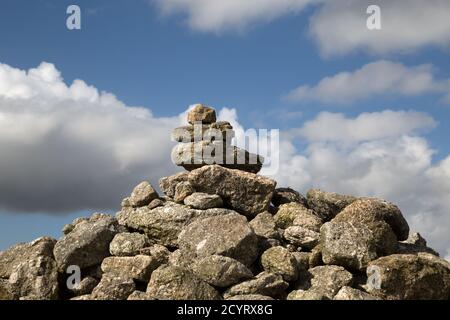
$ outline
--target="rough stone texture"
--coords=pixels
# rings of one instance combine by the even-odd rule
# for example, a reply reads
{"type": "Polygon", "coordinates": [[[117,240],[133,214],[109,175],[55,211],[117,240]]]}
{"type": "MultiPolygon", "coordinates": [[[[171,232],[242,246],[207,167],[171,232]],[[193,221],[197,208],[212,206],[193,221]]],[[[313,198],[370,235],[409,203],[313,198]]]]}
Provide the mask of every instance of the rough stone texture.
{"type": "Polygon", "coordinates": [[[274,299],[268,296],[261,295],[257,294],[247,294],[245,295],[240,295],[232,296],[226,299],[227,300],[247,301],[255,301],[262,300],[260,301],[267,300],[274,300],[274,299]]]}
{"type": "Polygon", "coordinates": [[[274,192],[272,199],[272,204],[277,207],[278,207],[283,204],[295,202],[295,203],[299,203],[303,205],[306,205],[306,198],[298,192],[290,188],[277,188],[274,192]]]}
{"type": "Polygon", "coordinates": [[[39,256],[26,260],[25,260],[19,264],[10,276],[9,280],[11,291],[16,299],[22,297],[33,296],[37,299],[42,300],[53,300],[58,298],[58,293],[59,289],[58,284],[58,275],[56,263],[53,259],[47,256],[39,256]]]}
{"type": "Polygon", "coordinates": [[[176,185],[175,190],[174,201],[180,203],[182,203],[186,197],[187,197],[195,192],[195,190],[192,186],[188,181],[182,181],[176,185]]]}
{"type": "Polygon", "coordinates": [[[276,239],[281,237],[275,223],[273,215],[268,212],[259,213],[255,218],[250,221],[250,225],[254,231],[256,235],[264,238],[271,239],[271,238],[276,239]]]}
{"type": "Polygon", "coordinates": [[[261,257],[261,263],[265,271],[281,275],[285,281],[295,281],[298,276],[297,261],[292,253],[284,247],[279,246],[268,249],[264,252],[261,257]]]}
{"type": "Polygon", "coordinates": [[[223,202],[221,197],[217,195],[213,195],[204,193],[194,193],[184,199],[184,204],[192,208],[196,209],[205,210],[213,208],[219,208],[223,207],[223,202]]]}
{"type": "Polygon", "coordinates": [[[320,235],[319,233],[300,226],[291,226],[284,231],[283,237],[290,243],[295,246],[300,247],[306,249],[311,249],[315,247],[319,241],[320,235]]]}
{"type": "Polygon", "coordinates": [[[187,269],[190,269],[194,263],[196,259],[196,258],[191,252],[183,250],[178,249],[176,250],[170,254],[168,263],[171,265],[187,269]]]}
{"type": "Polygon", "coordinates": [[[85,294],[87,295],[78,296],[70,299],[70,300],[77,301],[89,301],[93,300],[93,297],[89,294],[85,294]]]}
{"type": "Polygon", "coordinates": [[[175,266],[165,265],[153,272],[151,279],[148,285],[147,292],[149,296],[159,300],[221,300],[222,298],[218,292],[211,286],[188,270],[175,266]]]}
{"type": "Polygon", "coordinates": [[[75,287],[69,290],[73,295],[78,296],[83,296],[92,293],[93,289],[99,284],[99,280],[93,277],[89,276],[85,277],[82,281],[75,285],[75,287]]]}
{"type": "Polygon", "coordinates": [[[103,261],[104,258],[110,255],[109,250],[110,243],[119,230],[117,220],[108,216],[98,218],[94,216],[88,221],[77,225],[73,231],[66,235],[57,242],[54,248],[54,255],[60,271],[65,272],[68,266],[73,265],[78,265],[81,269],[99,264],[103,261]]]}
{"type": "Polygon", "coordinates": [[[281,298],[285,296],[285,290],[288,288],[289,284],[283,280],[281,275],[274,274],[266,272],[261,272],[263,273],[258,274],[254,279],[246,281],[231,287],[224,293],[224,298],[228,299],[234,296],[247,295],[251,295],[255,294],[267,296],[274,298],[281,298]]]}
{"type": "Polygon", "coordinates": [[[311,209],[325,222],[329,221],[335,217],[339,212],[352,203],[358,199],[352,196],[344,195],[336,194],[338,193],[327,192],[317,189],[312,189],[307,192],[307,206],[311,209]]]}
{"type": "Polygon", "coordinates": [[[249,266],[257,258],[257,246],[258,240],[256,235],[250,227],[245,217],[234,213],[222,216],[218,216],[195,221],[182,230],[179,236],[179,243],[180,249],[191,252],[199,257],[203,257],[215,254],[231,257],[249,266]]]}
{"type": "Polygon", "coordinates": [[[294,257],[296,262],[297,270],[300,272],[306,271],[310,268],[309,263],[312,253],[308,252],[292,252],[292,254],[294,257]]]}
{"type": "Polygon", "coordinates": [[[175,189],[178,184],[179,183],[183,181],[187,181],[188,177],[188,172],[182,172],[168,177],[164,177],[159,180],[160,189],[164,192],[165,195],[171,198],[174,198],[175,194],[175,189]]]}
{"type": "Polygon", "coordinates": [[[335,217],[334,221],[345,221],[349,222],[356,221],[368,224],[379,221],[384,221],[392,228],[399,241],[407,239],[409,234],[409,226],[398,207],[391,203],[380,199],[365,198],[356,201],[349,205],[335,217]]]}
{"type": "Polygon", "coordinates": [[[397,249],[397,242],[396,237],[388,225],[384,221],[371,222],[369,226],[359,222],[337,222],[333,221],[324,224],[321,229],[320,240],[322,247],[322,259],[325,264],[331,264],[343,266],[352,270],[364,270],[369,262],[385,255],[393,254],[397,249]]]}
{"type": "Polygon", "coordinates": [[[296,296],[296,298],[301,300],[310,296],[311,299],[318,300],[316,299],[323,300],[324,299],[331,300],[342,287],[351,285],[353,280],[353,275],[342,267],[338,266],[319,266],[308,270],[306,277],[302,277],[297,284],[297,288],[306,292],[307,293],[301,291],[292,294],[291,299],[296,296]]]}
{"type": "Polygon", "coordinates": [[[164,205],[164,202],[160,199],[156,199],[152,200],[148,206],[149,209],[153,209],[164,205]]]}
{"type": "Polygon", "coordinates": [[[95,288],[91,294],[90,299],[97,300],[125,300],[134,292],[136,288],[135,284],[132,279],[127,278],[123,278],[115,275],[105,274],[102,278],[99,284],[95,288]]]}
{"type": "Polygon", "coordinates": [[[153,271],[160,266],[157,260],[150,256],[142,255],[138,255],[133,257],[109,257],[104,259],[101,266],[103,273],[114,275],[123,278],[129,278],[134,279],[139,281],[148,282],[153,271]]]}
{"type": "Polygon", "coordinates": [[[313,268],[317,266],[323,265],[322,254],[322,246],[319,242],[319,244],[311,250],[311,254],[309,258],[309,264],[310,268],[313,268]]]}
{"type": "Polygon", "coordinates": [[[367,273],[368,277],[367,291],[371,294],[387,299],[417,300],[428,299],[441,299],[445,300],[450,299],[450,263],[431,254],[425,253],[419,253],[414,255],[397,254],[380,258],[370,263],[367,273]],[[375,285],[377,281],[373,281],[374,277],[378,278],[380,284],[379,288],[375,285]]]}
{"type": "Polygon", "coordinates": [[[217,140],[218,137],[222,137],[222,141],[231,141],[235,134],[233,128],[229,122],[225,121],[221,121],[215,123],[198,125],[197,128],[193,125],[184,126],[176,128],[172,131],[171,137],[173,141],[181,142],[185,143],[205,140],[208,141],[217,140]]]}
{"type": "Polygon", "coordinates": [[[142,234],[136,233],[118,233],[113,239],[110,244],[110,251],[111,255],[116,256],[134,256],[139,254],[140,250],[144,248],[149,245],[149,241],[148,237],[142,234]]]}
{"type": "Polygon", "coordinates": [[[135,291],[126,299],[131,301],[148,300],[155,300],[155,299],[151,297],[151,295],[146,292],[139,291],[135,291]]]}
{"type": "Polygon", "coordinates": [[[141,249],[140,252],[141,255],[146,255],[150,256],[156,260],[159,265],[165,264],[168,263],[171,252],[165,247],[161,245],[155,244],[153,246],[141,249]]]}
{"type": "Polygon", "coordinates": [[[334,297],[333,300],[380,300],[380,299],[365,292],[351,287],[345,286],[344,285],[334,297]]]}
{"type": "Polygon", "coordinates": [[[221,196],[225,204],[237,211],[247,216],[252,217],[268,209],[276,184],[276,182],[270,179],[250,173],[229,169],[216,165],[210,165],[190,172],[189,176],[189,180],[197,191],[221,196]]]}
{"type": "Polygon", "coordinates": [[[120,223],[132,229],[137,230],[146,234],[151,242],[165,246],[174,247],[178,247],[178,236],[182,228],[195,221],[210,217],[229,214],[235,212],[231,210],[215,208],[207,210],[199,210],[191,209],[185,206],[171,202],[173,203],[168,203],[164,206],[151,210],[145,207],[134,209],[124,209],[118,213],[117,217],[120,223]]]}
{"type": "Polygon", "coordinates": [[[287,297],[287,300],[329,300],[329,298],[325,292],[317,288],[313,288],[309,290],[295,290],[291,291],[287,297]]]}
{"type": "Polygon", "coordinates": [[[217,287],[227,287],[248,279],[252,278],[253,276],[252,272],[243,264],[236,260],[228,257],[216,255],[211,255],[198,260],[192,266],[193,273],[206,282],[217,287]]]}
{"type": "Polygon", "coordinates": [[[407,240],[400,242],[399,241],[399,246],[397,252],[397,253],[402,254],[415,254],[420,252],[433,254],[434,255],[439,256],[439,253],[432,249],[427,246],[427,241],[418,233],[414,233],[409,236],[407,240]]]}
{"type": "Polygon", "coordinates": [[[208,124],[216,122],[216,113],[214,109],[210,107],[206,106],[202,104],[197,104],[193,106],[193,108],[189,111],[188,116],[188,121],[190,124],[194,124],[197,122],[201,122],[207,124],[208,124]]]}
{"type": "Polygon", "coordinates": [[[0,278],[0,301],[3,300],[14,300],[14,296],[11,290],[10,284],[9,284],[8,280],[0,278]]]}
{"type": "Polygon", "coordinates": [[[158,198],[158,194],[150,184],[149,182],[145,181],[139,184],[139,185],[135,187],[129,199],[131,206],[135,207],[139,207],[148,205],[152,201],[158,198]]]}
{"type": "Polygon", "coordinates": [[[284,229],[294,225],[295,220],[297,225],[304,227],[314,231],[318,231],[323,222],[317,217],[315,215],[313,211],[308,209],[303,205],[295,202],[291,202],[280,206],[278,211],[274,217],[277,227],[284,229]]]}
{"type": "Polygon", "coordinates": [[[9,278],[11,274],[16,270],[21,263],[30,260],[39,256],[53,257],[53,250],[56,240],[52,238],[48,237],[43,237],[35,240],[29,243],[23,243],[15,245],[8,249],[4,251],[0,252],[0,278],[9,278]]]}

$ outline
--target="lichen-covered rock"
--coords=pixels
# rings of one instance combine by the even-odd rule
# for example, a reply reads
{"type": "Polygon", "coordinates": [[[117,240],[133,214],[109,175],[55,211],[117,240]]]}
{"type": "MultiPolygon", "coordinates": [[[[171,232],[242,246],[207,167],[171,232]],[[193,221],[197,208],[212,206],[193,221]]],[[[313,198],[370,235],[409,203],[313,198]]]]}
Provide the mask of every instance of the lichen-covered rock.
{"type": "Polygon", "coordinates": [[[266,301],[274,300],[274,299],[268,296],[266,296],[258,294],[243,294],[245,295],[240,295],[232,296],[226,299],[226,300],[249,301],[255,301],[262,300],[260,301],[268,300],[266,301]]]}
{"type": "Polygon", "coordinates": [[[290,295],[291,299],[296,298],[301,300],[309,296],[315,300],[322,300],[324,299],[331,300],[342,287],[351,285],[353,280],[353,275],[342,267],[338,266],[319,266],[309,270],[306,277],[300,278],[300,280],[297,284],[297,289],[302,290],[307,292],[301,291],[290,295]]]}
{"type": "Polygon", "coordinates": [[[308,270],[310,267],[309,263],[312,253],[308,252],[292,252],[293,257],[294,256],[296,263],[297,269],[299,272],[303,272],[308,270]]]}
{"type": "Polygon", "coordinates": [[[114,275],[109,274],[105,274],[102,278],[100,282],[94,289],[90,296],[90,300],[125,300],[134,292],[136,288],[135,284],[133,280],[129,278],[124,278],[114,275]]]}
{"type": "Polygon", "coordinates": [[[4,251],[0,251],[0,278],[9,278],[11,274],[17,269],[18,265],[22,263],[37,257],[42,256],[53,257],[53,250],[56,240],[52,238],[48,237],[43,237],[35,240],[29,243],[24,243],[18,244],[4,251]]]}
{"type": "Polygon", "coordinates": [[[256,276],[255,278],[238,284],[231,287],[224,293],[224,298],[228,299],[234,296],[247,295],[251,295],[255,294],[272,297],[273,298],[282,298],[286,296],[285,290],[288,288],[289,284],[283,280],[282,276],[280,275],[267,272],[264,271],[256,276]]]}
{"type": "Polygon", "coordinates": [[[235,135],[232,125],[226,121],[220,121],[215,123],[207,124],[203,124],[195,126],[193,125],[184,126],[176,128],[172,131],[171,137],[173,141],[181,142],[185,143],[205,140],[208,141],[216,140],[218,137],[222,137],[221,140],[226,141],[230,141],[235,135]]]}
{"type": "Polygon", "coordinates": [[[164,265],[153,272],[152,276],[147,288],[147,292],[149,296],[158,300],[221,300],[222,298],[218,292],[211,286],[188,270],[179,267],[168,265],[164,265]]]}
{"type": "Polygon", "coordinates": [[[211,194],[215,194],[220,195],[226,205],[247,216],[252,217],[268,209],[276,184],[273,180],[254,174],[237,170],[229,169],[216,165],[209,165],[190,172],[189,177],[190,182],[198,192],[203,192],[211,194]]]}
{"type": "Polygon", "coordinates": [[[329,300],[329,297],[328,297],[326,292],[325,291],[318,288],[312,288],[308,290],[295,290],[291,291],[287,297],[287,300],[329,300]]]}
{"type": "Polygon", "coordinates": [[[425,253],[429,253],[434,255],[439,256],[439,253],[432,249],[427,246],[427,241],[418,233],[414,233],[409,236],[407,240],[400,242],[399,241],[399,246],[397,252],[397,253],[402,254],[414,254],[422,252],[425,253]]]}
{"type": "Polygon", "coordinates": [[[368,279],[367,284],[367,291],[371,294],[387,299],[413,300],[438,299],[446,300],[450,298],[450,263],[431,254],[425,253],[419,253],[414,255],[408,254],[396,254],[380,258],[370,263],[367,272],[368,279]]]}
{"type": "Polygon", "coordinates": [[[334,221],[343,221],[350,222],[357,221],[368,225],[374,222],[383,221],[387,223],[391,228],[393,230],[399,241],[408,239],[409,233],[409,226],[398,207],[391,203],[383,200],[371,198],[365,198],[355,201],[349,205],[335,217],[334,221]]]}
{"type": "Polygon", "coordinates": [[[197,104],[191,107],[193,108],[189,111],[187,119],[190,124],[194,124],[197,122],[208,124],[216,122],[216,113],[214,109],[210,107],[206,106],[202,104],[197,104]]]}
{"type": "Polygon", "coordinates": [[[306,205],[306,198],[298,192],[290,188],[277,188],[274,192],[272,199],[272,204],[277,207],[278,207],[283,204],[295,202],[295,203],[299,203],[303,205],[306,205]]]}
{"type": "Polygon", "coordinates": [[[352,196],[344,195],[336,194],[338,193],[327,192],[317,189],[312,189],[307,192],[307,206],[311,209],[325,222],[329,221],[335,217],[339,212],[352,203],[358,199],[352,196]]]}
{"type": "Polygon", "coordinates": [[[280,238],[280,235],[274,219],[273,215],[268,212],[259,213],[255,218],[250,221],[250,225],[254,231],[257,236],[265,238],[270,239],[275,239],[280,238]]]}
{"type": "Polygon", "coordinates": [[[66,235],[57,242],[54,248],[54,255],[60,271],[65,272],[68,266],[73,265],[79,266],[82,269],[88,267],[94,266],[101,263],[104,258],[110,255],[109,250],[110,243],[114,237],[119,231],[117,220],[109,216],[93,217],[88,221],[77,225],[73,231],[66,235]]]}
{"type": "Polygon", "coordinates": [[[278,211],[274,217],[277,227],[284,229],[294,225],[294,221],[296,221],[296,225],[301,226],[314,231],[318,231],[323,222],[316,216],[312,210],[308,209],[303,205],[295,202],[291,202],[280,206],[278,211]]]}
{"type": "Polygon", "coordinates": [[[171,252],[165,247],[161,245],[155,244],[153,246],[141,249],[140,252],[141,255],[146,255],[150,256],[156,260],[159,265],[165,264],[168,263],[171,252]]]}
{"type": "Polygon", "coordinates": [[[73,288],[69,289],[69,290],[73,295],[78,296],[83,296],[92,293],[93,289],[99,284],[99,280],[93,277],[89,276],[83,278],[79,283],[75,284],[73,288]]]}
{"type": "Polygon", "coordinates": [[[256,235],[249,225],[245,217],[235,213],[226,215],[213,217],[195,221],[182,230],[179,236],[179,243],[180,249],[191,252],[198,257],[203,257],[216,254],[231,257],[243,263],[248,266],[254,262],[257,256],[257,246],[258,240],[256,235]]]}
{"type": "Polygon", "coordinates": [[[184,204],[192,208],[196,209],[205,210],[213,208],[220,208],[224,205],[223,204],[222,198],[218,195],[214,195],[203,193],[194,193],[184,199],[184,204]]]}
{"type": "Polygon", "coordinates": [[[321,229],[320,238],[322,249],[322,259],[325,264],[338,265],[343,266],[352,270],[365,270],[369,262],[382,256],[395,253],[397,249],[397,242],[396,237],[389,226],[384,221],[372,222],[368,225],[358,222],[341,222],[333,220],[324,224],[321,229]]]}
{"type": "Polygon", "coordinates": [[[175,189],[176,187],[180,182],[187,181],[188,177],[188,172],[182,172],[168,177],[164,177],[159,180],[160,189],[164,192],[165,195],[171,198],[174,198],[175,194],[175,189]]]}
{"type": "Polygon", "coordinates": [[[162,200],[158,198],[159,199],[156,199],[152,200],[148,206],[147,206],[150,210],[164,205],[164,204],[163,200],[162,200]]]}
{"type": "Polygon", "coordinates": [[[136,290],[126,299],[131,301],[150,300],[154,300],[156,299],[152,298],[150,294],[146,292],[138,291],[136,290]]]}
{"type": "Polygon", "coordinates": [[[348,286],[343,286],[339,291],[334,297],[333,300],[380,300],[380,298],[378,298],[365,292],[348,286]]]}
{"type": "Polygon", "coordinates": [[[1,279],[0,277],[0,301],[3,300],[14,300],[14,297],[8,280],[6,279],[1,279]]]}
{"type": "Polygon", "coordinates": [[[198,260],[192,266],[193,273],[203,280],[212,285],[218,287],[227,287],[248,279],[252,278],[253,276],[252,272],[243,264],[236,260],[228,257],[216,255],[211,255],[198,260]]]}
{"type": "Polygon", "coordinates": [[[142,234],[136,233],[118,233],[113,239],[110,244],[110,251],[111,255],[116,256],[134,256],[139,254],[140,250],[144,248],[150,244],[148,237],[142,234]]]}
{"type": "Polygon", "coordinates": [[[278,246],[269,249],[265,251],[261,257],[261,263],[265,271],[272,273],[281,275],[285,281],[295,281],[298,276],[297,262],[295,258],[291,252],[284,247],[278,246]]]}
{"type": "Polygon", "coordinates": [[[305,249],[309,249],[309,250],[313,248],[317,245],[319,241],[320,235],[319,233],[303,227],[301,226],[291,226],[285,230],[283,235],[284,239],[296,247],[300,247],[305,249]]]}
{"type": "Polygon", "coordinates": [[[176,185],[175,190],[174,201],[180,203],[182,203],[186,197],[187,197],[195,192],[195,190],[192,186],[188,181],[182,181],[176,185]]]}
{"type": "Polygon", "coordinates": [[[11,291],[16,300],[22,297],[33,296],[37,299],[42,300],[53,300],[58,299],[59,288],[58,281],[58,275],[56,263],[53,258],[46,256],[39,256],[25,260],[19,264],[10,276],[9,281],[11,291]]]}
{"type": "Polygon", "coordinates": [[[102,270],[105,274],[109,274],[117,276],[123,278],[129,278],[140,281],[144,282],[148,282],[153,271],[160,266],[157,260],[150,256],[140,255],[130,257],[109,257],[104,259],[101,266],[102,270]]]}
{"type": "Polygon", "coordinates": [[[221,208],[217,208],[205,210],[201,210],[191,209],[185,206],[171,202],[162,207],[151,210],[145,207],[134,209],[123,209],[117,216],[119,223],[132,229],[140,231],[147,235],[151,242],[173,248],[178,246],[178,236],[183,228],[193,222],[198,220],[215,216],[225,215],[235,212],[231,210],[221,208]]]}
{"type": "Polygon", "coordinates": [[[152,201],[158,198],[158,194],[157,193],[148,181],[144,181],[134,188],[130,197],[129,196],[129,201],[132,207],[140,207],[148,205],[152,201]]]}
{"type": "Polygon", "coordinates": [[[170,254],[168,262],[171,265],[179,267],[186,269],[191,269],[193,264],[194,264],[196,258],[192,253],[192,252],[187,251],[178,249],[176,250],[170,254]]]}

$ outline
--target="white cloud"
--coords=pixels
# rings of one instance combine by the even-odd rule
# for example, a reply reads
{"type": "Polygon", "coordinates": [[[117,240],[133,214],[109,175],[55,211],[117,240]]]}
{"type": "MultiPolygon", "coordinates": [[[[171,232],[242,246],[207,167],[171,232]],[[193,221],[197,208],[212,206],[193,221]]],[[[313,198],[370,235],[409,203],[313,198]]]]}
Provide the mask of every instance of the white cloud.
{"type": "Polygon", "coordinates": [[[312,17],[310,23],[310,35],[317,43],[322,53],[326,56],[347,54],[354,51],[363,50],[374,54],[407,53],[430,46],[447,48],[450,44],[450,21],[449,17],[450,7],[450,1],[446,0],[379,0],[375,2],[370,0],[355,0],[339,1],[334,0],[326,2],[312,17]],[[369,16],[366,12],[368,5],[377,4],[381,9],[382,29],[371,31],[366,27],[366,21],[369,16]]]}
{"type": "Polygon", "coordinates": [[[87,209],[109,209],[118,207],[121,197],[129,193],[131,187],[142,179],[150,179],[157,185],[158,178],[176,170],[169,160],[171,147],[170,130],[180,122],[179,117],[165,118],[157,118],[147,109],[127,106],[111,94],[102,92],[80,80],[75,80],[69,87],[65,84],[59,72],[52,64],[42,63],[39,67],[26,71],[17,69],[0,63],[0,206],[3,210],[28,212],[29,211],[60,212],[87,209]]]}
{"type": "Polygon", "coordinates": [[[195,30],[205,32],[241,31],[255,23],[262,23],[271,21],[284,15],[297,13],[311,3],[319,2],[322,0],[254,0],[250,1],[234,0],[153,0],[158,6],[163,14],[169,15],[174,14],[181,14],[186,16],[188,25],[195,30]]]}
{"type": "Polygon", "coordinates": [[[420,136],[417,130],[429,127],[434,123],[430,117],[420,113],[384,111],[380,113],[368,113],[352,118],[347,118],[339,114],[322,113],[295,132],[304,134],[306,145],[304,150],[297,150],[295,143],[299,135],[287,134],[280,147],[281,169],[275,177],[279,186],[290,186],[302,192],[312,187],[343,193],[364,196],[373,196],[386,199],[398,204],[407,218],[412,230],[421,232],[433,247],[440,251],[444,256],[450,254],[450,235],[447,230],[450,223],[450,200],[448,196],[450,189],[450,157],[439,163],[433,163],[432,159],[435,152],[424,137],[420,136]],[[375,133],[376,126],[386,133],[375,133]],[[364,124],[370,128],[364,129],[364,124]]]}
{"type": "Polygon", "coordinates": [[[365,65],[359,69],[352,72],[342,72],[335,75],[322,79],[317,85],[313,86],[303,85],[291,91],[286,97],[290,101],[318,101],[324,103],[348,103],[371,97],[378,95],[391,95],[412,96],[431,93],[435,94],[438,93],[445,94],[450,92],[450,80],[447,79],[443,80],[437,79],[433,73],[433,67],[429,64],[409,67],[402,64],[384,60],[380,60],[365,65]]]}

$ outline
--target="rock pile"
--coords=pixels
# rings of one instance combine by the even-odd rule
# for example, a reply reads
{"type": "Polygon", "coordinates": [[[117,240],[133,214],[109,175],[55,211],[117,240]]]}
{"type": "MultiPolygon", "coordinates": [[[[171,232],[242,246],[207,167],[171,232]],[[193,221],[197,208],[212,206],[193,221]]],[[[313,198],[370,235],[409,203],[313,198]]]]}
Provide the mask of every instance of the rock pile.
{"type": "MultiPolygon", "coordinates": [[[[276,182],[251,172],[259,172],[259,168],[245,164],[207,164],[183,165],[188,171],[160,179],[160,188],[165,195],[160,197],[150,183],[144,181],[136,187],[128,198],[122,201],[122,208],[116,217],[100,214],[78,219],[64,227],[62,239],[41,238],[26,244],[20,244],[0,253],[0,299],[72,299],[76,300],[105,299],[109,300],[198,299],[260,300],[284,299],[299,300],[450,299],[450,264],[426,245],[426,241],[418,233],[410,233],[408,225],[397,205],[379,199],[351,197],[312,189],[305,196],[289,188],[276,188],[276,182]],[[71,285],[72,270],[81,270],[80,278],[71,285]]],[[[222,131],[232,129],[228,122],[216,122],[214,109],[199,105],[189,113],[188,120],[192,124],[200,120],[202,134],[211,129],[222,131]]],[[[195,143],[193,136],[198,134],[192,126],[175,129],[173,137],[182,142],[180,131],[190,131],[192,141],[181,147],[181,155],[195,143]]],[[[214,143],[215,139],[206,141],[203,135],[200,143],[214,143]]]]}

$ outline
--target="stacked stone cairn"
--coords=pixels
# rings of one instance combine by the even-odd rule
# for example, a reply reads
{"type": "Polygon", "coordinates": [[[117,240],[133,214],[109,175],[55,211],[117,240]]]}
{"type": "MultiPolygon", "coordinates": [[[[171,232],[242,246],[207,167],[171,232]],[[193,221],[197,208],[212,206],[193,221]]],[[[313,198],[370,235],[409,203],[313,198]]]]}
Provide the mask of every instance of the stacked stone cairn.
{"type": "MultiPolygon", "coordinates": [[[[161,197],[148,181],[140,183],[122,203],[122,209],[115,217],[97,213],[88,218],[79,218],[63,228],[63,236],[58,240],[46,237],[27,243],[16,245],[0,253],[0,299],[147,300],[174,299],[203,300],[221,299],[234,300],[355,300],[450,299],[450,263],[440,257],[418,233],[410,233],[408,224],[397,206],[381,199],[354,197],[312,189],[304,196],[290,188],[276,188],[276,182],[256,174],[259,170],[256,166],[200,163],[190,165],[180,162],[188,171],[160,179],[160,188],[165,195],[161,197]],[[77,268],[81,271],[79,281],[72,280],[77,268]]],[[[221,131],[232,130],[228,122],[216,122],[214,109],[198,105],[188,115],[191,126],[175,129],[173,135],[176,140],[184,142],[179,155],[197,142],[181,139],[180,131],[193,132],[192,124],[200,121],[202,130],[216,129],[221,131]]],[[[202,138],[200,143],[215,143],[202,138]]]]}

